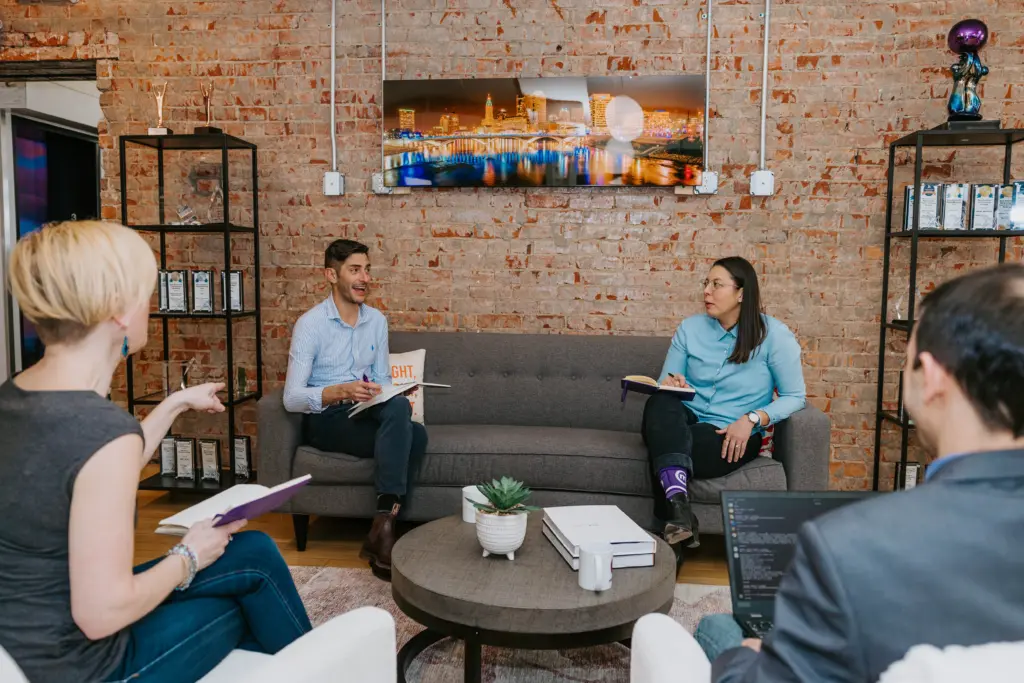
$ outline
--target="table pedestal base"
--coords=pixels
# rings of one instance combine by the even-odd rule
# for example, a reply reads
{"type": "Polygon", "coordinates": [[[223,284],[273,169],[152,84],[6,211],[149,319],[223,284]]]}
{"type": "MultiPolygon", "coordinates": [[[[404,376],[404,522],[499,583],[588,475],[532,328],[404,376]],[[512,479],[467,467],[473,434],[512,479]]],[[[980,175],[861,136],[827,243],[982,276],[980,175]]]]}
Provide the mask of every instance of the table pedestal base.
{"type": "MultiPolygon", "coordinates": [[[[408,670],[415,658],[424,650],[446,638],[459,638],[428,629],[422,631],[409,640],[400,650],[397,656],[398,683],[408,683],[406,676],[408,670]]],[[[482,644],[478,638],[462,638],[464,645],[464,683],[480,683],[482,674],[482,644]]],[[[627,639],[618,642],[628,648],[631,646],[631,641],[627,639]]]]}

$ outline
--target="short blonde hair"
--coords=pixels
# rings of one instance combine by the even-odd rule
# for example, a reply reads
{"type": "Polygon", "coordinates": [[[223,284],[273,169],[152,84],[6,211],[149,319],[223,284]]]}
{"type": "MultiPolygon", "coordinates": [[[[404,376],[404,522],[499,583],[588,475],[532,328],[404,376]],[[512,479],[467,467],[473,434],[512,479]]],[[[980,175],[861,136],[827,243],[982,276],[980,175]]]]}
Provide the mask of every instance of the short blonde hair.
{"type": "Polygon", "coordinates": [[[101,221],[66,221],[45,226],[20,240],[12,252],[9,271],[13,293],[24,315],[35,324],[44,344],[76,342],[101,323],[150,298],[156,286],[157,266],[153,250],[137,232],[117,223],[101,221]]]}

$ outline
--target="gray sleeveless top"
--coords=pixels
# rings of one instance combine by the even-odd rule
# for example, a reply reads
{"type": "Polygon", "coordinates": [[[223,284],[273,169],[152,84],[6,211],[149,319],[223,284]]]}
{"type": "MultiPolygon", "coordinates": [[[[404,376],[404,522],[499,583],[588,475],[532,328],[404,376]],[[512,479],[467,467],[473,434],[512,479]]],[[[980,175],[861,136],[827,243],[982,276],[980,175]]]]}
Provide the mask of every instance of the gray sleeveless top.
{"type": "Polygon", "coordinates": [[[125,434],[143,434],[139,422],[117,405],[91,391],[24,391],[9,381],[0,386],[0,642],[32,683],[92,682],[100,680],[120,662],[127,644],[128,630],[91,642],[75,624],[71,612],[68,555],[69,514],[74,481],[85,462],[102,447],[125,434]]]}

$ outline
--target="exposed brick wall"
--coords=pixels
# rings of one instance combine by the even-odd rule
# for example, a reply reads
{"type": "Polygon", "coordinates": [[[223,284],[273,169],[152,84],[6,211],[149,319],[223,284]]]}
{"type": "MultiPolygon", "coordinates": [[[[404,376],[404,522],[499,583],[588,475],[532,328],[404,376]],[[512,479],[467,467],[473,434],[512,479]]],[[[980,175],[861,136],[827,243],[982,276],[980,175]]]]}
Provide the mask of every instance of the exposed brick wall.
{"type": "MultiPolygon", "coordinates": [[[[320,179],[329,162],[329,0],[83,0],[73,7],[26,6],[0,0],[5,30],[0,58],[110,57],[101,74],[106,215],[118,217],[116,136],[152,126],[154,106],[146,94],[153,79],[168,80],[168,121],[176,131],[189,131],[200,117],[199,77],[212,77],[216,84],[214,116],[226,130],[260,144],[265,374],[270,387],[284,378],[290,326],[298,315],[324,295],[317,267],[325,243],[340,235],[371,243],[379,286],[374,298],[396,329],[499,329],[520,332],[669,335],[681,317],[699,310],[698,282],[711,259],[735,252],[753,259],[762,275],[768,311],[794,328],[804,348],[809,399],[833,418],[833,484],[853,488],[870,482],[887,142],[909,131],[941,123],[949,85],[945,32],[958,18],[983,17],[994,33],[982,57],[993,70],[983,82],[984,114],[1008,127],[1024,125],[1024,2],[1006,0],[842,2],[831,0],[775,2],[770,50],[768,160],[777,180],[777,197],[751,199],[746,178],[757,162],[761,43],[760,3],[716,2],[711,134],[711,163],[722,172],[722,190],[714,197],[678,197],[665,190],[485,190],[424,191],[389,198],[367,194],[370,172],[379,168],[379,4],[362,0],[340,1],[338,101],[340,162],[348,183],[344,199],[320,197],[320,179]]],[[[695,0],[389,0],[389,77],[702,73],[705,27],[695,0]]],[[[925,169],[937,179],[998,179],[1001,168],[997,150],[929,152],[925,169]]],[[[921,281],[930,286],[955,271],[995,260],[994,244],[924,247],[921,281]]],[[[897,186],[910,181],[903,156],[897,186]]]]}

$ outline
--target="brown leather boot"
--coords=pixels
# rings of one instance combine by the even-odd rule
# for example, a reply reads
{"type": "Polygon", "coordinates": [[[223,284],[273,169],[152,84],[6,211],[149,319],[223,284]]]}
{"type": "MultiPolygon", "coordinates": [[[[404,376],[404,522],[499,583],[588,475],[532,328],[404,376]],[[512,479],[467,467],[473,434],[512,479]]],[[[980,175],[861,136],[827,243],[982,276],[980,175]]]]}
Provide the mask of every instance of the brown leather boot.
{"type": "Polygon", "coordinates": [[[386,581],[390,581],[391,575],[391,558],[392,550],[396,540],[396,519],[401,505],[395,504],[389,512],[377,512],[374,517],[371,528],[360,553],[361,558],[369,561],[370,567],[374,574],[386,581]]]}

